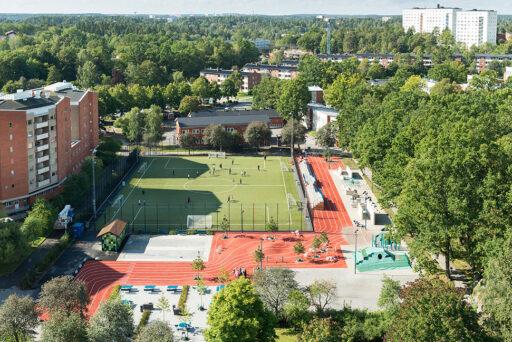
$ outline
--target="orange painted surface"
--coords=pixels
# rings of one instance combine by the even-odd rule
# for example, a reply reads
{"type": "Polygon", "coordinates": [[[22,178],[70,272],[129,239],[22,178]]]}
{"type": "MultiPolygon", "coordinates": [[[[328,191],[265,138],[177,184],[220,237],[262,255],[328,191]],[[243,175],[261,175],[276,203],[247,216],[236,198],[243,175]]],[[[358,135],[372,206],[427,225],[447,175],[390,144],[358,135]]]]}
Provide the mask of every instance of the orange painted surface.
{"type": "MultiPolygon", "coordinates": [[[[313,223],[315,227],[315,232],[303,233],[299,236],[289,232],[267,233],[229,233],[228,238],[223,240],[223,233],[214,233],[209,259],[205,264],[206,268],[200,274],[208,285],[218,284],[216,278],[222,270],[227,270],[234,279],[233,270],[241,267],[245,268],[250,277],[258,265],[254,260],[254,251],[262,244],[265,257],[263,267],[312,268],[346,268],[346,263],[341,248],[348,243],[341,234],[342,228],[351,224],[348,214],[329,174],[327,164],[321,157],[310,157],[309,159],[327,203],[326,210],[314,210],[313,215],[313,223]],[[322,232],[327,232],[329,239],[329,244],[323,247],[324,251],[313,253],[310,249],[314,236],[322,232]],[[304,244],[307,254],[299,256],[305,260],[298,262],[293,247],[299,240],[304,244]],[[267,238],[271,235],[275,237],[274,241],[267,238]]],[[[76,278],[86,282],[91,298],[91,303],[88,310],[89,315],[93,314],[110,293],[113,286],[118,284],[167,286],[168,285],[194,285],[197,272],[193,270],[191,262],[109,261],[89,261],[84,266],[76,278]]]]}

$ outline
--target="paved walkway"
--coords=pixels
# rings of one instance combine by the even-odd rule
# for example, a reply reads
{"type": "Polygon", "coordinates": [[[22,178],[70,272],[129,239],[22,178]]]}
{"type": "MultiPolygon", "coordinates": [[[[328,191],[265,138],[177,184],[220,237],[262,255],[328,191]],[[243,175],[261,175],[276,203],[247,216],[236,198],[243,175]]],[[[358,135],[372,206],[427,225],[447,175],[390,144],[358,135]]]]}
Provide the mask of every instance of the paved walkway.
{"type": "Polygon", "coordinates": [[[19,265],[15,271],[7,275],[0,277],[0,289],[5,289],[13,287],[18,286],[24,277],[27,272],[35,267],[38,263],[42,261],[47,254],[58,242],[62,232],[56,232],[49,237],[24,261],[19,265]]]}

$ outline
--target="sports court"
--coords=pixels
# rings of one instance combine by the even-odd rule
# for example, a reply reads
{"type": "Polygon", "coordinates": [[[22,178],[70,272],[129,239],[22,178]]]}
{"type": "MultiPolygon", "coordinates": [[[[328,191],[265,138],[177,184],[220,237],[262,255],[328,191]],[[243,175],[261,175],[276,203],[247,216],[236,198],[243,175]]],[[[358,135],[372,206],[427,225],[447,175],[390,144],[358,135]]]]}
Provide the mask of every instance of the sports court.
{"type": "Polygon", "coordinates": [[[123,248],[122,252],[119,254],[118,261],[192,261],[199,256],[203,260],[207,261],[209,257],[213,236],[199,235],[201,236],[187,235],[130,235],[123,248]]]}
{"type": "MultiPolygon", "coordinates": [[[[223,232],[215,232],[213,236],[207,235],[179,236],[193,239],[212,238],[208,257],[202,257],[206,267],[201,274],[208,285],[220,284],[217,277],[224,269],[231,273],[234,268],[244,267],[251,276],[258,265],[254,259],[254,251],[261,246],[265,255],[262,267],[284,267],[294,269],[326,269],[346,269],[348,264],[343,253],[348,243],[342,232],[343,228],[352,226],[350,218],[332,179],[329,173],[330,168],[339,166],[340,161],[326,162],[322,157],[307,157],[316,177],[326,202],[324,210],[312,210],[312,218],[315,232],[292,233],[284,231],[275,233],[246,231],[229,232],[226,240],[223,232]],[[311,252],[313,237],[323,232],[327,233],[330,242],[319,252],[311,252]],[[294,245],[300,241],[305,247],[306,253],[298,256],[294,250],[294,245]],[[304,260],[298,262],[299,257],[304,260]]],[[[88,261],[76,277],[86,282],[91,296],[89,314],[94,313],[101,302],[107,298],[114,284],[130,284],[136,286],[152,284],[159,286],[176,285],[193,285],[197,272],[192,269],[192,262],[186,260],[176,261],[176,256],[183,252],[179,250],[181,246],[170,247],[175,243],[165,237],[155,236],[157,243],[153,244],[148,237],[141,238],[142,247],[149,245],[148,255],[153,254],[149,259],[142,255],[116,261],[88,261]],[[160,244],[165,245],[159,260],[154,252],[160,244]]],[[[185,191],[198,200],[208,188],[204,186],[192,188],[183,169],[178,172],[176,165],[198,164],[207,171],[195,179],[201,184],[218,184],[217,179],[230,180],[226,175],[213,177],[208,174],[208,165],[219,165],[220,160],[210,160],[206,157],[181,158],[173,157],[156,157],[149,160],[149,167],[141,174],[136,174],[123,191],[128,197],[126,207],[137,205],[138,197],[150,195],[162,195],[162,192],[175,194],[174,201],[183,201],[188,195],[179,193],[185,191]],[[175,166],[174,177],[169,177],[169,172],[172,176],[171,162],[175,166]],[[134,195],[143,189],[147,191],[145,195],[134,195]],[[162,174],[168,175],[162,179],[162,174]]],[[[267,184],[269,187],[235,187],[229,191],[237,198],[254,201],[255,205],[264,203],[270,198],[280,200],[280,206],[286,206],[288,190],[297,195],[293,175],[281,165],[289,158],[267,157],[266,169],[261,176],[255,169],[249,172],[256,174],[252,180],[247,179],[248,184],[267,184]]],[[[262,157],[235,157],[232,165],[247,166],[262,162],[262,157]]],[[[210,191],[217,199],[228,196],[223,187],[212,186],[210,191]]],[[[186,226],[186,214],[180,212],[176,209],[167,215],[179,215],[186,226]]],[[[191,242],[187,248],[193,250],[198,248],[201,242],[191,242]]],[[[259,224],[264,227],[265,216],[262,212],[259,224]]],[[[282,226],[280,220],[280,229],[287,230],[287,226],[282,226]]],[[[198,251],[188,253],[197,257],[198,251]]],[[[223,164],[231,160],[222,159],[223,164]]],[[[134,221],[139,222],[140,217],[136,217],[134,221]]],[[[183,244],[188,244],[188,240],[183,240],[183,244]]]]}
{"type": "MultiPolygon", "coordinates": [[[[304,209],[299,197],[289,158],[277,156],[231,156],[224,158],[201,156],[182,157],[178,156],[160,156],[156,157],[144,157],[138,169],[105,211],[102,219],[105,223],[117,218],[127,221],[131,233],[166,234],[170,231],[182,231],[186,229],[206,230],[210,229],[219,230],[223,222],[227,222],[229,229],[239,231],[264,231],[267,224],[272,221],[282,231],[306,230],[304,219],[304,209]],[[190,217],[196,217],[196,221],[191,221],[190,217]]],[[[99,224],[103,223],[100,217],[99,224]]]]}

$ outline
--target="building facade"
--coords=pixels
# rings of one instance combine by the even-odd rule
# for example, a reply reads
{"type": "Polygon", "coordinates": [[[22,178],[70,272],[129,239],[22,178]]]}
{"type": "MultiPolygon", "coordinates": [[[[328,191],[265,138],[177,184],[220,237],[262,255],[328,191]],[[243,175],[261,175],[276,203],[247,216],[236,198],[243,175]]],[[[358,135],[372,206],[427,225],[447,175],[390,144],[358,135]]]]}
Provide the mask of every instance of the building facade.
{"type": "Polygon", "coordinates": [[[56,193],[69,174],[79,172],[83,161],[99,143],[98,128],[98,101],[96,92],[77,90],[70,83],[60,82],[41,89],[28,90],[0,96],[0,206],[8,213],[26,210],[37,196],[50,196],[56,193]]]}
{"type": "Polygon", "coordinates": [[[284,127],[284,121],[275,110],[247,110],[221,111],[207,111],[192,113],[187,117],[176,118],[176,134],[178,138],[183,134],[188,133],[195,137],[198,143],[201,144],[205,129],[210,125],[220,125],[228,132],[232,132],[236,131],[243,135],[248,125],[253,122],[264,122],[272,129],[278,129],[284,127]]]}
{"type": "MultiPolygon", "coordinates": [[[[200,75],[206,78],[210,82],[214,82],[220,85],[234,72],[234,70],[214,69],[201,70],[200,75]]],[[[242,84],[240,90],[245,93],[249,92],[252,88],[261,82],[261,74],[254,72],[248,72],[242,71],[240,73],[242,77],[242,84]]]]}
{"type": "Polygon", "coordinates": [[[451,31],[457,42],[463,43],[468,47],[475,46],[479,46],[486,43],[496,44],[497,28],[497,12],[492,10],[463,10],[459,8],[446,8],[438,5],[437,8],[422,8],[404,9],[402,15],[402,26],[405,31],[412,29],[416,32],[421,33],[431,33],[435,30],[441,32],[448,28],[451,31]]]}
{"type": "Polygon", "coordinates": [[[307,128],[312,130],[317,131],[324,126],[331,122],[336,120],[338,113],[335,109],[325,104],[323,96],[323,89],[317,86],[311,86],[307,88],[311,94],[311,100],[308,106],[308,114],[306,120],[304,124],[307,128]]]}
{"type": "Polygon", "coordinates": [[[270,77],[287,80],[291,79],[295,79],[298,75],[298,69],[296,66],[282,65],[257,64],[252,64],[248,63],[250,64],[246,64],[242,70],[244,72],[257,73],[264,77],[265,76],[270,77]]]}

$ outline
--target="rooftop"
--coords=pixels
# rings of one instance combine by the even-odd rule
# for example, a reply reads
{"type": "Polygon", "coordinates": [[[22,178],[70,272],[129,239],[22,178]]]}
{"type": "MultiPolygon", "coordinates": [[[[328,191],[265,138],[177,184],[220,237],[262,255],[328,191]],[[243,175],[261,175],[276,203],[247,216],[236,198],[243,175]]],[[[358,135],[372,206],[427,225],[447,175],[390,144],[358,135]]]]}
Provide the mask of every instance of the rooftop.
{"type": "Polygon", "coordinates": [[[85,91],[79,90],[70,83],[65,81],[52,84],[42,88],[23,90],[21,89],[14,93],[8,94],[0,94],[0,109],[7,110],[26,110],[48,106],[56,104],[62,97],[69,97],[71,102],[78,102],[85,93],[85,91]]]}
{"type": "Polygon", "coordinates": [[[272,109],[258,110],[234,110],[228,109],[226,110],[207,110],[191,113],[190,112],[189,117],[200,117],[223,116],[240,116],[261,115],[266,115],[271,118],[275,118],[280,116],[276,111],[272,109]]]}
{"type": "Polygon", "coordinates": [[[208,126],[212,124],[223,125],[247,125],[252,122],[259,121],[266,123],[270,121],[269,115],[265,114],[254,114],[250,115],[215,115],[207,116],[185,117],[176,119],[177,124],[181,127],[204,127],[208,126]]]}
{"type": "Polygon", "coordinates": [[[296,71],[298,67],[286,65],[277,65],[263,64],[259,64],[249,63],[244,66],[244,69],[251,68],[265,69],[272,70],[285,70],[296,71]]]}

